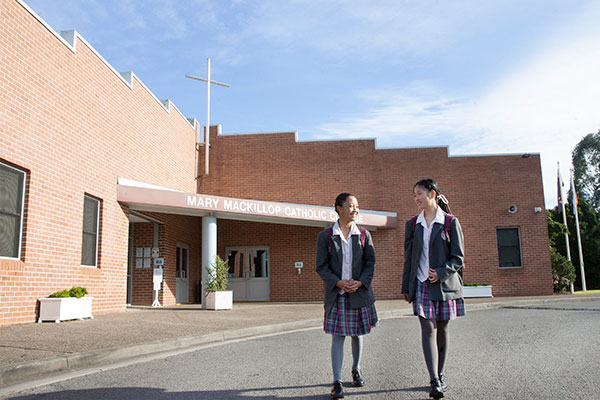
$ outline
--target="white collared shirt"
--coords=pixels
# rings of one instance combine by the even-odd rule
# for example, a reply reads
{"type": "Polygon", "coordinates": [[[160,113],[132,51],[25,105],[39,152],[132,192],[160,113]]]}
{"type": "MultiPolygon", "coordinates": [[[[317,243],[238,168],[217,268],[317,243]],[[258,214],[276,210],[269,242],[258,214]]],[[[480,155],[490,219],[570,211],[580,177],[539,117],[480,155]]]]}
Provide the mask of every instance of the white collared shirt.
{"type": "MultiPolygon", "coordinates": [[[[354,235],[360,235],[360,231],[355,223],[353,221],[350,230],[349,235],[347,238],[343,235],[337,220],[332,229],[332,235],[339,235],[341,239],[342,257],[342,273],[341,280],[345,280],[352,279],[352,238],[350,238],[354,235]]],[[[340,294],[344,294],[343,290],[339,289],[340,294]]]]}
{"type": "Polygon", "coordinates": [[[427,226],[426,220],[424,215],[424,211],[421,212],[417,218],[416,224],[420,223],[423,227],[423,239],[422,252],[419,261],[419,267],[417,273],[417,277],[420,282],[424,282],[428,279],[429,271],[429,248],[432,229],[435,223],[445,224],[445,215],[441,208],[437,207],[436,215],[430,226],[427,226]]]}

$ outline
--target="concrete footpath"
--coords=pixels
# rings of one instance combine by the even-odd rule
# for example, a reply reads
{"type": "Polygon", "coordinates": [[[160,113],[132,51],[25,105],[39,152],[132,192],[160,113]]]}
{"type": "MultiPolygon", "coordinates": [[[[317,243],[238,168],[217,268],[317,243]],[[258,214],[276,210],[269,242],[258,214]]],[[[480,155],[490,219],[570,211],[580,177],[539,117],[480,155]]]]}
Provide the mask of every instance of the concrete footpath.
{"type": "MultiPolygon", "coordinates": [[[[232,311],[203,311],[200,305],[186,305],[159,308],[141,307],[130,307],[124,312],[97,315],[94,319],[70,321],[59,323],[34,323],[0,328],[0,388],[38,379],[47,378],[67,372],[108,365],[147,356],[264,335],[318,327],[322,325],[323,308],[321,302],[292,303],[256,302],[252,303],[235,303],[232,311]]],[[[509,306],[540,306],[593,298],[600,300],[600,295],[556,295],[554,296],[466,299],[467,313],[471,311],[509,306]]],[[[379,300],[376,305],[380,319],[412,316],[411,306],[402,300],[379,300]]]]}

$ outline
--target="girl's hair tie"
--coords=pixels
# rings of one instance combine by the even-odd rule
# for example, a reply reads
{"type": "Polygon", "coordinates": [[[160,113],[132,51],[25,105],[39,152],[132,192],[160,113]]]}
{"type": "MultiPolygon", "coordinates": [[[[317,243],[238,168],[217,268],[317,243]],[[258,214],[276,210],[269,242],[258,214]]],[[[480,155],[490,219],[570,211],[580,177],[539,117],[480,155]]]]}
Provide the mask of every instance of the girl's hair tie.
{"type": "Polygon", "coordinates": [[[437,196],[437,199],[442,201],[443,203],[447,205],[449,203],[446,197],[442,194],[441,194],[437,196]]]}

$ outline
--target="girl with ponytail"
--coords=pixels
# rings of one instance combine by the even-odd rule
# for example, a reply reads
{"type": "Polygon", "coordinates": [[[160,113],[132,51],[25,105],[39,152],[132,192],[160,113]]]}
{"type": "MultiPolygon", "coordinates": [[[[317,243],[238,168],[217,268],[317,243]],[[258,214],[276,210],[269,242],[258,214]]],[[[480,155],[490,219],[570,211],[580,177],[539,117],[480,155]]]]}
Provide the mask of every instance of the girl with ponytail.
{"type": "Polygon", "coordinates": [[[444,373],[449,341],[449,321],[465,314],[463,295],[462,269],[464,254],[464,242],[462,230],[458,219],[451,215],[447,198],[442,194],[436,181],[432,179],[422,179],[413,186],[414,198],[419,214],[407,221],[405,228],[404,251],[404,266],[402,290],[405,301],[413,303],[414,314],[418,316],[421,327],[423,352],[430,377],[430,397],[437,399],[444,397],[444,391],[447,386],[444,373]]]}

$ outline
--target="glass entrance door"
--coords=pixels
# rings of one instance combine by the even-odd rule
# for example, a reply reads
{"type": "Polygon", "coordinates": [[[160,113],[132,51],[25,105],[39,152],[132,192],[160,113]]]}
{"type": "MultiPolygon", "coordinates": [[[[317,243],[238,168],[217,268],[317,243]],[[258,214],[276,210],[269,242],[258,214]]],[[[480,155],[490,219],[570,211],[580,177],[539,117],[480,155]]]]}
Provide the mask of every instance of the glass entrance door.
{"type": "Polygon", "coordinates": [[[178,243],[177,246],[176,273],[176,303],[189,303],[189,246],[186,244],[178,243]]]}
{"type": "Polygon", "coordinates": [[[229,269],[229,289],[233,291],[233,296],[235,301],[244,300],[270,300],[269,259],[269,251],[267,247],[228,247],[226,251],[229,269]]]}

